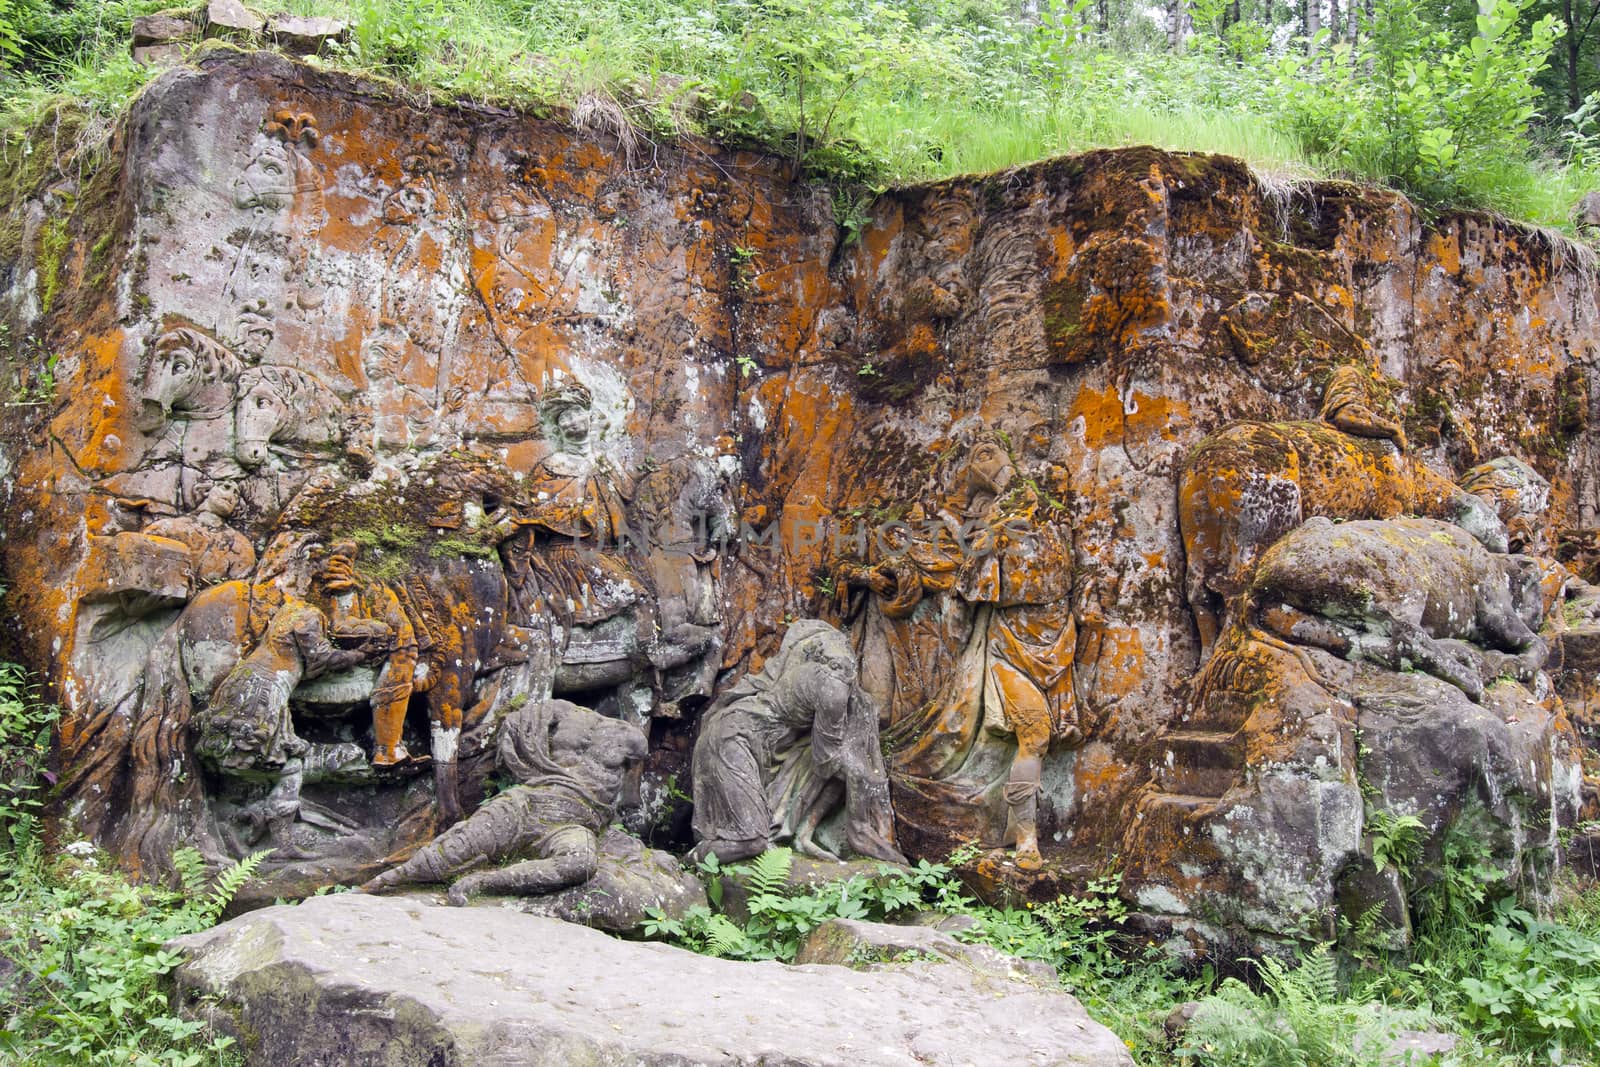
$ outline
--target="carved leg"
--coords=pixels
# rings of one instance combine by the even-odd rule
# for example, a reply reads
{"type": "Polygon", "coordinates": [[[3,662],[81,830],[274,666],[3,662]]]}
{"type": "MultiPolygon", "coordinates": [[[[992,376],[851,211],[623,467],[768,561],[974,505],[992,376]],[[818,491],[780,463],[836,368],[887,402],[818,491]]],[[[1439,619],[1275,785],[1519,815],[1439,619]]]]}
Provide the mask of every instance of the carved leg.
{"type": "MultiPolygon", "coordinates": [[[[1008,820],[1015,832],[1015,862],[1022,870],[1038,870],[1043,864],[1037,840],[1037,798],[1040,788],[1042,772],[1042,749],[1025,753],[1019,736],[1019,751],[1011,766],[1004,793],[1008,806],[1008,820]]],[[[1044,748],[1049,744],[1046,736],[1044,748]]]]}
{"type": "Polygon", "coordinates": [[[572,827],[563,833],[562,852],[554,855],[468,875],[451,886],[448,894],[449,904],[464,907],[472,896],[481,893],[497,893],[515,895],[536,895],[549,893],[588,881],[595,873],[598,863],[598,846],[595,836],[587,831],[572,827]]]}
{"type": "Polygon", "coordinates": [[[528,807],[536,791],[520,783],[493,797],[475,812],[472,818],[443,831],[432,841],[418,849],[403,862],[364,884],[363,891],[374,892],[404,884],[444,882],[496,857],[512,855],[532,846],[545,833],[528,807]]]}
{"type": "Polygon", "coordinates": [[[446,672],[429,696],[429,706],[431,714],[431,744],[435,770],[435,787],[439,828],[449,827],[462,818],[456,760],[463,720],[463,702],[465,679],[453,672],[446,672]]]}
{"type": "Polygon", "coordinates": [[[1191,609],[1194,616],[1200,644],[1199,662],[1203,664],[1209,659],[1219,633],[1219,624],[1217,614],[1207,605],[1203,604],[1203,600],[1191,601],[1191,609]]]}
{"type": "Polygon", "coordinates": [[[1358,632],[1349,627],[1285,604],[1279,604],[1259,609],[1258,620],[1262,628],[1289,642],[1321,648],[1343,658],[1349,657],[1357,642],[1358,632]]]}
{"type": "Polygon", "coordinates": [[[283,772],[267,796],[243,809],[241,816],[252,830],[254,838],[258,839],[264,834],[276,844],[285,841],[288,828],[298,814],[300,806],[300,792],[303,780],[303,764],[298,758],[286,762],[283,772]]]}
{"type": "Polygon", "coordinates": [[[1020,869],[1035,870],[1042,866],[1037,837],[1037,797],[1040,787],[1043,761],[1051,742],[1051,715],[1045,696],[1026,674],[1005,661],[995,661],[990,668],[986,700],[997,699],[1003,703],[1006,720],[1014,731],[1018,748],[1012,761],[1004,793],[1008,806],[1008,836],[1014,834],[1016,847],[1015,861],[1020,869]]]}
{"type": "Polygon", "coordinates": [[[840,857],[815,843],[814,836],[821,822],[844,798],[844,783],[831,779],[819,784],[807,783],[807,792],[814,794],[803,802],[803,814],[794,836],[794,849],[802,855],[828,861],[841,862],[840,857]]]}
{"type": "Polygon", "coordinates": [[[725,865],[752,858],[766,851],[768,844],[767,839],[759,839],[736,841],[717,839],[707,839],[700,842],[691,850],[687,857],[692,863],[701,864],[712,855],[716,856],[720,864],[725,865]]]}
{"type": "Polygon", "coordinates": [[[1409,664],[1457,687],[1474,702],[1480,702],[1483,694],[1482,663],[1478,656],[1463,644],[1455,643],[1453,648],[1433,638],[1419,626],[1406,620],[1390,620],[1389,636],[1373,635],[1359,637],[1355,654],[1398,671],[1409,664]]]}
{"type": "Polygon", "coordinates": [[[414,669],[414,657],[391,657],[378,676],[371,698],[373,713],[374,751],[372,762],[374,766],[390,766],[408,761],[410,757],[401,740],[412,688],[410,677],[414,669]],[[400,674],[405,674],[403,681],[397,679],[400,674]]]}
{"type": "MultiPolygon", "coordinates": [[[[412,859],[383,872],[359,886],[357,891],[365,893],[378,893],[401,886],[436,882],[441,879],[432,862],[418,862],[417,856],[412,859]]],[[[487,861],[487,857],[480,854],[473,860],[461,866],[468,867],[487,861]]]]}

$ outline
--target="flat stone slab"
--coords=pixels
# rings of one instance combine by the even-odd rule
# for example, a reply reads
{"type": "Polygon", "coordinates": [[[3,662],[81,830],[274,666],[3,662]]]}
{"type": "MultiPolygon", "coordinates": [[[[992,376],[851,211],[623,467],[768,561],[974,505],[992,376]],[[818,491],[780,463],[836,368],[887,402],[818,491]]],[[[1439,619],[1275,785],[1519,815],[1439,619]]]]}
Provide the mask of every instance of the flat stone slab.
{"type": "Polygon", "coordinates": [[[266,22],[265,18],[250,10],[239,0],[210,0],[207,6],[205,19],[208,36],[222,36],[238,34],[253,34],[261,32],[266,22]]]}
{"type": "Polygon", "coordinates": [[[294,54],[315,54],[327,41],[342,41],[348,39],[348,27],[344,22],[330,17],[277,15],[268,20],[266,32],[278,46],[294,54]]]}
{"type": "Polygon", "coordinates": [[[685,1067],[699,1065],[886,1067],[1021,1065],[1132,1065],[1126,1047],[1067,994],[1032,982],[1006,980],[952,963],[921,962],[864,972],[836,966],[727,962],[659,944],[621,941],[586,927],[500,909],[435,907],[408,900],[349,893],[312,898],[299,905],[266,908],[172,943],[188,958],[174,973],[180,1009],[238,1037],[251,1067],[292,1063],[312,1067],[352,1065],[515,1067],[685,1067]]]}

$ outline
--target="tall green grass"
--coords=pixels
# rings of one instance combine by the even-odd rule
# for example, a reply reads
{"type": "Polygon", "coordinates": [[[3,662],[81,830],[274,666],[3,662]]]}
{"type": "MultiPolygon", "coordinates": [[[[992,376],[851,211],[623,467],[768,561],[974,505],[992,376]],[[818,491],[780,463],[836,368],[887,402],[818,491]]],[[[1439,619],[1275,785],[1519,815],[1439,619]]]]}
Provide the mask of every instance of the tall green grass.
{"type": "MultiPolygon", "coordinates": [[[[1346,177],[1385,183],[1383,162],[1352,151],[1334,152],[1304,131],[1306,109],[1338,117],[1347,106],[1333,81],[1324,95],[1285,59],[1259,54],[1245,62],[1203,42],[1180,55],[1158,50],[1119,50],[1065,22],[1037,26],[1015,18],[1002,0],[717,0],[283,0],[292,13],[336,16],[352,26],[348,44],[327,49],[311,62],[389,80],[397,94],[438,100],[467,99],[527,108],[583,102],[589,119],[643,138],[692,133],[765,146],[796,158],[797,172],[876,186],[992,171],[1092,148],[1141,144],[1238,156],[1262,174],[1282,178],[1346,177]]],[[[160,6],[160,0],[114,0],[47,17],[48,0],[18,0],[25,58],[0,87],[0,123],[16,135],[62,96],[100,117],[115,113],[153,75],[127,59],[126,32],[134,14],[160,6]]],[[[1439,197],[1441,204],[1483,208],[1570,234],[1573,204],[1600,184],[1595,170],[1558,154],[1505,149],[1474,161],[1439,197]]]]}

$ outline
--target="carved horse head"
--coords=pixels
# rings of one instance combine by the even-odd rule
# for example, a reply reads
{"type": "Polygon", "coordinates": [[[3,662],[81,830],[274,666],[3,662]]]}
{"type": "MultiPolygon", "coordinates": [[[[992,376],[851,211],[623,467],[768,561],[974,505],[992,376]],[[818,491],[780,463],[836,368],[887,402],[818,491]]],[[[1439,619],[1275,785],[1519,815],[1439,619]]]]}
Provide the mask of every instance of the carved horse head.
{"type": "Polygon", "coordinates": [[[264,364],[244,371],[239,378],[238,398],[235,407],[235,457],[246,468],[260,467],[273,449],[300,458],[331,454],[343,441],[343,404],[332,390],[311,375],[296,368],[264,364]]]}
{"type": "Polygon", "coordinates": [[[224,346],[193,327],[181,326],[165,330],[148,349],[141,376],[140,407],[137,423],[140,432],[153,432],[171,418],[202,417],[227,410],[233,400],[235,384],[244,368],[240,360],[224,346]]]}

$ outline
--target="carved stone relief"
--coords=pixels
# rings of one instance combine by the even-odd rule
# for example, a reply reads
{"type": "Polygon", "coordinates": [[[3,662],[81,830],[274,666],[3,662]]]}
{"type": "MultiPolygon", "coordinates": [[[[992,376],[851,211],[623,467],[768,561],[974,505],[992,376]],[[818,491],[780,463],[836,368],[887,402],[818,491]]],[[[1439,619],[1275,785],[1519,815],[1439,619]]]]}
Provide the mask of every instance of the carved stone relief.
{"type": "MultiPolygon", "coordinates": [[[[1390,241],[1404,211],[1333,198],[1316,234],[1280,232],[1242,169],[1146,151],[884,194],[855,242],[770,162],[663,145],[659,166],[549,121],[465,109],[399,113],[330,78],[250,68],[229,82],[208,67],[151,91],[145,163],[129,170],[130,248],[95,317],[60,333],[70,396],[0,444],[18,489],[3,546],[36,658],[60,664],[64,817],[154,878],[188,842],[219,862],[270,846],[265,894],[455,879],[455,892],[542,892],[586,878],[619,791],[676,799],[652,842],[735,860],[782,841],[814,855],[936,860],[976,843],[972,877],[1040,898],[1120,856],[1127,899],[1153,928],[1210,938],[1201,914],[1284,937],[1337,920],[1341,897],[1382,880],[1362,866],[1363,778],[1393,811],[1428,811],[1430,839],[1477,807],[1533,833],[1494,836],[1505,867],[1539,868],[1538,835],[1567,820],[1578,777],[1566,707],[1592,733],[1595,590],[1570,573],[1594,569],[1592,478],[1557,446],[1578,427],[1580,334],[1600,329],[1559,270],[1501,285],[1480,280],[1422,298],[1451,265],[1437,235],[1390,241]],[[1271,897],[1256,892],[1260,855],[1289,860],[1271,897]],[[1495,323],[1494,345],[1449,332],[1472,316],[1495,323]],[[1450,785],[1430,794],[1421,753],[1450,785]],[[1533,384],[1485,386],[1491,369],[1533,384]]],[[[1514,255],[1505,233],[1461,230],[1452,239],[1514,255]]]]}

